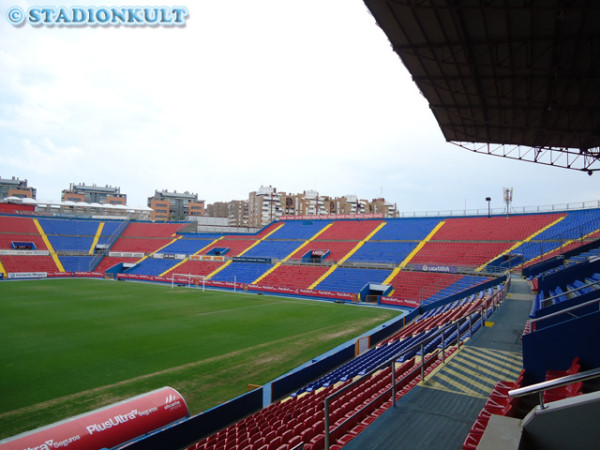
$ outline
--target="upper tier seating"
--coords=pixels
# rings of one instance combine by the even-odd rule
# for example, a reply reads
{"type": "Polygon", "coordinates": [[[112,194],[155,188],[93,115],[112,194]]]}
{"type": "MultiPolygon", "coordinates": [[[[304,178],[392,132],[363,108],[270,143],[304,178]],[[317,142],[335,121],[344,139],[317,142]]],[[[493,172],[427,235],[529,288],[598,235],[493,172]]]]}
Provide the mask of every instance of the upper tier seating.
{"type": "Polygon", "coordinates": [[[143,237],[150,238],[169,237],[173,237],[178,230],[188,225],[185,223],[155,223],[131,222],[124,231],[121,237],[143,237]]]}
{"type": "Polygon", "coordinates": [[[207,255],[212,249],[219,248],[227,248],[231,249],[224,255],[230,257],[237,256],[244,251],[249,247],[257,241],[253,239],[242,239],[224,238],[214,243],[199,253],[202,255],[207,255]]]}
{"type": "Polygon", "coordinates": [[[301,242],[297,241],[277,241],[269,239],[261,242],[245,253],[243,257],[256,257],[267,258],[282,259],[289,255],[290,253],[301,245],[301,242]]]}
{"type": "Polygon", "coordinates": [[[95,220],[60,219],[46,218],[40,218],[39,220],[40,224],[47,235],[57,235],[80,236],[95,236],[101,221],[95,220]]]}
{"type": "Polygon", "coordinates": [[[35,246],[35,250],[47,250],[47,247],[42,238],[39,234],[0,234],[0,249],[13,249],[12,242],[32,242],[35,246]]]}
{"type": "Polygon", "coordinates": [[[110,251],[117,252],[132,252],[149,254],[156,251],[171,242],[173,238],[150,238],[146,239],[142,238],[126,238],[120,237],[112,247],[110,251]]]}
{"type": "Polygon", "coordinates": [[[403,242],[380,242],[368,241],[359,248],[348,260],[350,262],[386,263],[400,264],[410,253],[416,247],[417,243],[403,242]]]}
{"type": "Polygon", "coordinates": [[[39,234],[37,229],[32,218],[26,217],[18,217],[2,215],[0,217],[0,233],[18,233],[39,234]]]}
{"type": "Polygon", "coordinates": [[[291,258],[294,259],[300,259],[307,253],[312,250],[330,250],[331,253],[326,258],[327,261],[338,261],[344,257],[349,251],[357,245],[357,242],[353,241],[323,241],[319,239],[311,242],[294,253],[291,258]]]}
{"type": "Polygon", "coordinates": [[[342,220],[333,222],[333,225],[319,235],[318,240],[350,240],[359,241],[365,238],[383,222],[380,220],[342,220]]]}
{"type": "Polygon", "coordinates": [[[161,253],[182,254],[189,255],[194,254],[211,243],[215,239],[196,239],[198,238],[190,239],[187,236],[177,240],[161,250],[161,253]]]}
{"type": "Polygon", "coordinates": [[[307,240],[314,236],[319,231],[332,222],[323,220],[313,221],[308,221],[295,220],[291,221],[286,221],[284,226],[271,235],[268,239],[282,239],[303,240],[307,240]]]}
{"type": "Polygon", "coordinates": [[[391,241],[396,240],[419,241],[425,239],[426,237],[441,220],[438,218],[407,218],[409,219],[393,220],[387,220],[386,225],[381,228],[371,239],[371,241],[391,241]]]}
{"type": "Polygon", "coordinates": [[[500,217],[496,216],[489,218],[485,217],[463,218],[446,219],[444,224],[431,239],[434,240],[462,240],[485,241],[495,240],[518,241],[523,240],[564,215],[565,214],[541,214],[539,215],[515,215],[508,217],[500,217]]]}

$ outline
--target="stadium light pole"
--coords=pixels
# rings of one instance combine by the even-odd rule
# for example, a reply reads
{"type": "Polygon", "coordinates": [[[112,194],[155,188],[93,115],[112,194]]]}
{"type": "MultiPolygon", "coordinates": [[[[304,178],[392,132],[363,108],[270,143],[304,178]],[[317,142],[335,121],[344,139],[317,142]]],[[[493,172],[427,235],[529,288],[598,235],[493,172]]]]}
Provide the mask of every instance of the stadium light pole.
{"type": "Polygon", "coordinates": [[[485,200],[487,201],[488,205],[488,218],[491,218],[491,212],[490,205],[491,197],[486,197],[485,200]]]}
{"type": "Polygon", "coordinates": [[[506,213],[507,219],[509,216],[510,204],[512,203],[513,197],[513,188],[505,188],[507,187],[503,188],[504,200],[506,204],[506,213]]]}

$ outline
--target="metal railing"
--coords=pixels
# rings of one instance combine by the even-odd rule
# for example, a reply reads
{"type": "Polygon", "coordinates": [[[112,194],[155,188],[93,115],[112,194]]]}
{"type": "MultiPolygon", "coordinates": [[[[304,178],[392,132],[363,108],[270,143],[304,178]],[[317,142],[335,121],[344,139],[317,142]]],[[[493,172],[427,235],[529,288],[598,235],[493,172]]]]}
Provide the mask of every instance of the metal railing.
{"type": "MultiPolygon", "coordinates": [[[[399,212],[399,217],[403,218],[412,217],[447,217],[474,216],[487,216],[489,212],[493,215],[502,215],[506,214],[506,207],[488,209],[488,207],[483,208],[454,210],[423,211],[409,212],[399,212]]],[[[556,212],[589,209],[600,208],[600,200],[576,202],[562,204],[533,206],[513,207],[510,208],[510,214],[538,213],[545,212],[556,212]]]]}
{"type": "Polygon", "coordinates": [[[109,238],[104,249],[93,257],[89,264],[89,271],[93,271],[98,265],[102,258],[107,255],[113,245],[130,222],[130,218],[126,218],[123,222],[121,222],[114,232],[109,238]]]}
{"type": "Polygon", "coordinates": [[[441,336],[442,363],[445,363],[446,343],[446,332],[458,330],[457,336],[447,344],[451,346],[455,342],[458,347],[465,336],[472,337],[473,326],[477,323],[472,318],[479,313],[480,326],[484,326],[488,310],[494,311],[505,297],[511,283],[507,283],[504,288],[493,295],[473,311],[457,319],[451,324],[445,326],[426,339],[420,342],[400,351],[356,380],[339,389],[324,399],[324,430],[325,434],[324,449],[329,450],[331,435],[359,415],[370,405],[384,397],[391,395],[393,408],[396,406],[396,387],[409,377],[413,376],[415,370],[420,370],[421,382],[425,379],[425,367],[438,355],[439,350],[429,353],[429,358],[424,354],[426,346],[441,336]],[[356,411],[342,423],[330,431],[330,406],[333,400],[360,384],[368,381],[371,376],[378,371],[390,367],[392,378],[391,387],[370,401],[369,405],[364,405],[360,410],[356,411]],[[399,380],[395,380],[395,364],[397,360],[412,352],[420,348],[422,358],[420,366],[416,366],[407,374],[399,380]],[[461,335],[460,328],[466,321],[470,322],[468,328],[461,335]]]}
{"type": "Polygon", "coordinates": [[[544,410],[547,406],[544,403],[543,395],[545,391],[579,382],[582,382],[600,377],[600,368],[597,368],[564,376],[559,378],[538,383],[509,391],[508,394],[511,398],[523,397],[529,395],[538,394],[540,408],[544,410]]]}

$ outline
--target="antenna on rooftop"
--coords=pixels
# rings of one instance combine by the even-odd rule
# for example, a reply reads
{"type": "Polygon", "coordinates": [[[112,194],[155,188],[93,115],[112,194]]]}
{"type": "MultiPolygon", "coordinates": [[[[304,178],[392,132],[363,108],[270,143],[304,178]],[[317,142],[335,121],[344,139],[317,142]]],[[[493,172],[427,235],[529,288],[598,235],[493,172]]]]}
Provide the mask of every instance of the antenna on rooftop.
{"type": "Polygon", "coordinates": [[[513,195],[513,188],[505,188],[507,187],[503,188],[504,196],[504,200],[506,204],[506,211],[507,219],[509,216],[510,204],[512,203],[513,195]]]}

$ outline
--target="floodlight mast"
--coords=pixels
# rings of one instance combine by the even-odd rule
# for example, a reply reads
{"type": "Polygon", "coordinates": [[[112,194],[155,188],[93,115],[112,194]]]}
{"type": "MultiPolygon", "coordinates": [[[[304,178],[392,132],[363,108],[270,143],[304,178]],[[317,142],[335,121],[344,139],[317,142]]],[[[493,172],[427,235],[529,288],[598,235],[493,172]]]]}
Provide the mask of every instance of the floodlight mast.
{"type": "Polygon", "coordinates": [[[506,213],[507,219],[509,216],[510,204],[512,203],[513,195],[513,189],[512,187],[508,188],[504,187],[506,188],[503,188],[504,194],[504,200],[506,204],[506,213]]]}

